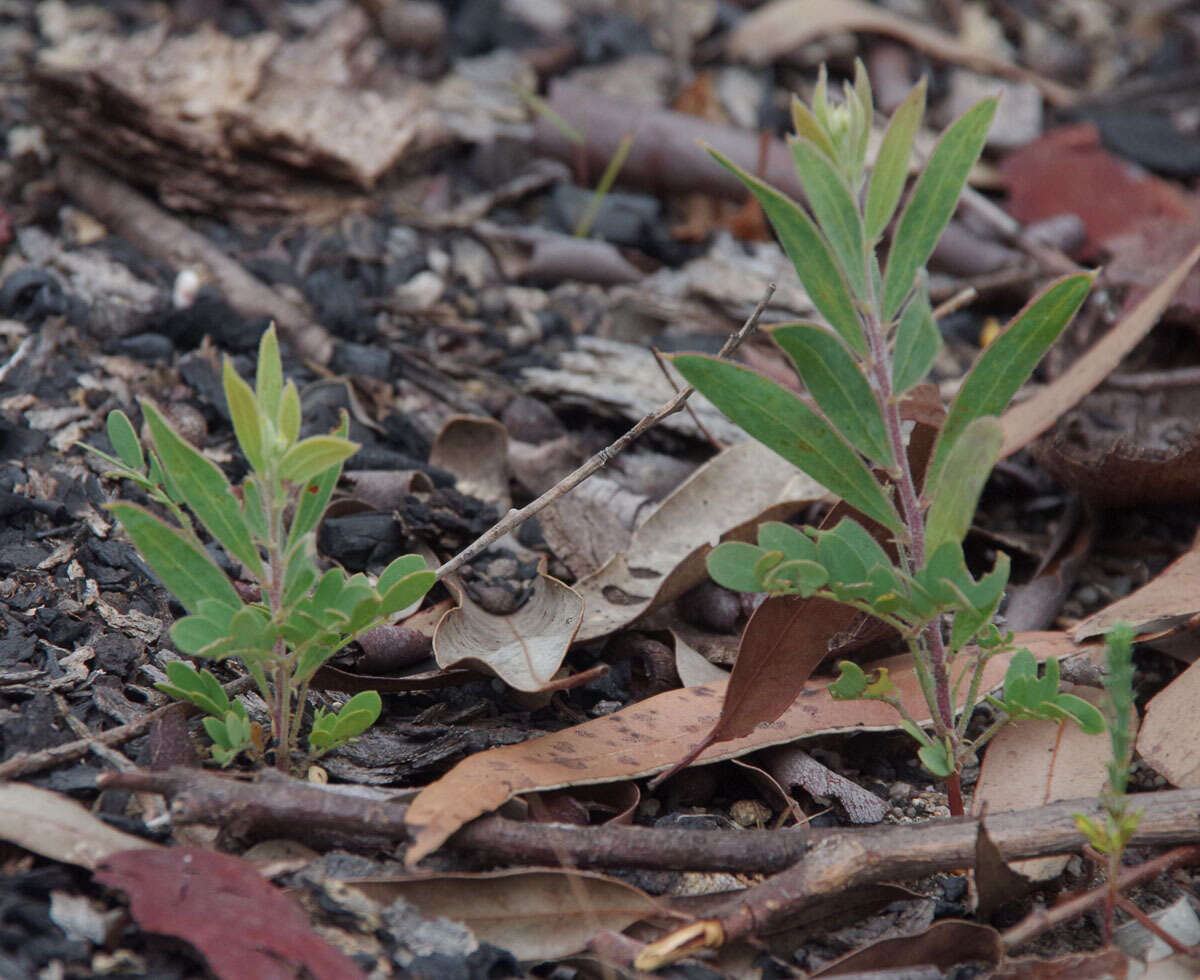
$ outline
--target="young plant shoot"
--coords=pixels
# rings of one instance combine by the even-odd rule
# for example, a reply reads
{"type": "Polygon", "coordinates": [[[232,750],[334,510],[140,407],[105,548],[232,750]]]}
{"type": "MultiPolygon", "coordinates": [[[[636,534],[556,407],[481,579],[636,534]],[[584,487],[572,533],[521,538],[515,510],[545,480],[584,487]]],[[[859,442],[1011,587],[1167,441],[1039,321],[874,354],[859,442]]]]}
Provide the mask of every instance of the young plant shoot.
{"type": "MultiPolygon", "coordinates": [[[[906,409],[914,388],[925,379],[942,343],[925,284],[924,269],[963,192],[970,171],[981,152],[998,100],[981,100],[946,129],[894,223],[886,261],[880,259],[879,244],[897,212],[907,179],[913,140],[924,112],[925,82],[918,83],[894,114],[869,177],[865,164],[873,110],[869,81],[860,63],[839,104],[830,99],[823,71],[810,108],[794,100],[791,151],[808,203],[807,210],[713,151],[715,158],[739,177],[760,203],[824,323],[797,322],[774,327],[772,337],[794,363],[814,405],[750,370],[710,356],[680,355],[673,359],[682,376],[745,431],[816,479],[860,514],[821,531],[768,522],[759,528],[757,545],[729,542],[712,551],[707,564],[714,580],[734,590],[820,597],[846,603],[893,626],[909,645],[933,723],[929,733],[904,711],[884,670],[868,675],[848,662],[831,690],[834,698],[882,700],[895,705],[928,770],[946,779],[952,812],[963,813],[959,774],[981,743],[965,736],[987,658],[1013,645],[992,622],[1008,581],[1009,559],[1001,554],[990,572],[976,579],[965,565],[963,543],[988,474],[1000,456],[1003,436],[998,418],[1091,289],[1091,274],[1071,275],[1052,283],[1028,304],[974,363],[946,414],[927,462],[906,445],[906,409]]],[[[1057,664],[1051,662],[1040,679],[1033,655],[1024,650],[1013,656],[1002,699],[992,701],[1003,717],[1072,718],[1089,731],[1102,731],[1102,718],[1086,701],[1058,692],[1057,664]]]]}
{"type": "MultiPolygon", "coordinates": [[[[224,387],[236,438],[252,469],[240,487],[232,487],[221,470],[180,436],[151,401],[141,403],[151,444],[145,453],[127,415],[111,412],[106,423],[115,456],[87,447],[112,467],[110,474],[131,480],[172,517],[173,525],[134,503],[113,503],[110,508],[158,578],[189,613],[170,628],[171,640],[182,653],[207,660],[241,659],[269,708],[275,763],[282,771],[290,768],[311,678],[335,653],[358,636],[421,599],[437,578],[418,555],[405,555],[392,562],[373,584],[363,573],[350,576],[336,566],[321,574],[316,564],[315,530],[338,481],[343,463],[359,448],[346,437],[349,422],[344,415],[337,433],[300,439],[301,405],[295,382],[284,383],[277,337],[272,326],[261,339],[255,389],[242,380],[228,358],[224,365],[224,387]],[[188,512],[254,584],[247,600],[211,558],[188,512]]],[[[178,660],[167,664],[168,681],[158,689],[201,708],[216,760],[225,767],[244,751],[260,756],[266,748],[260,726],[251,722],[242,703],[229,699],[211,672],[178,660]]],[[[381,700],[375,691],[356,694],[336,714],[317,710],[308,737],[308,759],[313,759],[361,734],[380,716],[381,700]]]]}

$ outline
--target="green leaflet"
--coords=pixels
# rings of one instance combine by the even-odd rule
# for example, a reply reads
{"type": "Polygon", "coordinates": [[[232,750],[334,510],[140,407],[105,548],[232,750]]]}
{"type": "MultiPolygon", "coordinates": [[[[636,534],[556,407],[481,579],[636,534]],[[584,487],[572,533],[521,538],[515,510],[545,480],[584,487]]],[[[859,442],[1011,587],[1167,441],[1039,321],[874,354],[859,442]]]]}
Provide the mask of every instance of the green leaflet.
{"type": "Polygon", "coordinates": [[[303,484],[333,467],[339,467],[359,449],[358,445],[350,440],[336,436],[313,436],[295,445],[284,455],[280,468],[280,474],[284,479],[303,484]]]}
{"type": "Polygon", "coordinates": [[[301,422],[301,407],[299,395],[294,381],[289,380],[284,387],[281,400],[278,429],[288,445],[294,444],[299,437],[301,422]]]}
{"type": "Polygon", "coordinates": [[[791,106],[793,127],[797,136],[810,140],[833,162],[836,156],[834,148],[825,132],[811,112],[797,96],[793,96],[791,106]]]}
{"type": "Polygon", "coordinates": [[[115,410],[108,414],[106,422],[107,433],[114,449],[121,461],[129,468],[141,472],[145,464],[142,448],[132,424],[123,411],[115,410]]]}
{"type": "Polygon", "coordinates": [[[805,289],[815,306],[852,348],[862,354],[867,352],[855,306],[835,259],[813,222],[801,208],[783,194],[738,167],[719,153],[709,148],[715,159],[743,181],[759,202],[775,230],[805,289]]]}
{"type": "Polygon", "coordinates": [[[235,556],[255,575],[261,577],[264,573],[260,558],[254,546],[251,533],[228,482],[219,468],[195,449],[174,431],[151,402],[145,401],[143,409],[155,448],[165,471],[172,479],[182,499],[229,554],[235,556]]]}
{"type": "Polygon", "coordinates": [[[956,441],[973,419],[1002,413],[1082,303],[1090,289],[1094,274],[1081,273],[1058,279],[1035,297],[982,353],[968,374],[950,407],[927,473],[926,485],[936,486],[940,471],[956,441]]]}
{"type": "Polygon", "coordinates": [[[264,440],[258,403],[248,384],[237,373],[230,358],[225,358],[223,370],[223,384],[231,419],[238,442],[251,466],[256,472],[264,469],[264,440]]]}
{"type": "Polygon", "coordinates": [[[793,138],[789,140],[796,171],[820,228],[826,236],[852,294],[861,296],[865,294],[865,258],[863,225],[857,204],[848,186],[825,154],[814,143],[802,138],[793,138]]]}
{"type": "Polygon", "coordinates": [[[281,360],[278,339],[273,323],[261,338],[257,362],[255,390],[260,411],[264,417],[273,423],[278,419],[283,385],[281,360]]]}
{"type": "Polygon", "coordinates": [[[720,544],[709,553],[706,559],[706,566],[710,576],[717,584],[734,591],[752,593],[762,591],[755,566],[763,553],[762,548],[744,542],[728,541],[720,544]]]}
{"type": "MultiPolygon", "coordinates": [[[[290,550],[299,538],[315,529],[329,502],[341,473],[341,463],[327,469],[302,490],[288,534],[286,549],[290,550]]],[[[349,419],[347,414],[343,412],[340,424],[334,435],[343,438],[347,435],[349,428],[349,419]]]]}
{"type": "Polygon", "coordinates": [[[749,370],[714,358],[697,355],[679,355],[672,359],[685,379],[700,391],[737,425],[866,515],[893,531],[900,532],[903,526],[898,514],[881,487],[853,448],[815,412],[787,390],[749,370]]]}
{"type": "Polygon", "coordinates": [[[126,503],[113,503],[108,508],[124,526],[134,544],[166,587],[190,613],[200,613],[199,602],[209,599],[233,610],[240,609],[243,604],[231,582],[209,557],[182,534],[138,506],[126,503]]]}
{"type": "Polygon", "coordinates": [[[422,569],[408,575],[391,585],[385,593],[381,591],[382,600],[377,614],[383,617],[390,616],[410,606],[424,596],[438,580],[434,570],[422,569]]]}
{"type": "Polygon", "coordinates": [[[874,463],[890,466],[894,460],[888,442],[884,419],[871,387],[858,366],[839,340],[824,328],[813,324],[799,323],[775,327],[770,332],[774,340],[791,358],[817,404],[842,435],[874,463]]]}
{"type": "Polygon", "coordinates": [[[981,153],[998,101],[995,97],[979,102],[952,124],[942,136],[899,219],[886,269],[882,309],[885,320],[891,320],[912,288],[917,270],[924,266],[954,212],[970,171],[981,153]]]}
{"type": "Polygon", "coordinates": [[[865,234],[869,242],[876,242],[883,233],[898,204],[906,182],[913,140],[924,112],[926,92],[926,80],[924,75],[892,116],[877,157],[868,187],[865,209],[865,234]]]}
{"type": "Polygon", "coordinates": [[[932,501],[926,520],[926,549],[932,555],[945,541],[961,542],[967,534],[985,484],[1000,455],[1004,437],[1003,428],[995,416],[984,416],[973,420],[965,429],[948,454],[936,481],[927,487],[927,494],[932,501]]]}
{"type": "Polygon", "coordinates": [[[782,522],[770,521],[759,525],[757,538],[759,547],[768,551],[775,550],[781,552],[785,560],[816,560],[816,547],[814,541],[797,527],[782,522]]]}
{"type": "Polygon", "coordinates": [[[941,334],[934,320],[926,289],[922,286],[904,308],[896,333],[893,360],[893,390],[895,395],[901,395],[925,378],[942,345],[941,334]]]}

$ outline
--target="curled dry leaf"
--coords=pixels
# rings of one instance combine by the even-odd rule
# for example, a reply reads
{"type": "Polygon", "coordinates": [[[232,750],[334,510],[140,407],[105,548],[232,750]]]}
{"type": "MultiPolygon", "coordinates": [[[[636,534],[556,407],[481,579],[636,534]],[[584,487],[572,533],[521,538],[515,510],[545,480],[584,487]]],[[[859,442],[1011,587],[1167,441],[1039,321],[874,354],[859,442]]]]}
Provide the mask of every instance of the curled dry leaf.
{"type": "Polygon", "coordinates": [[[1072,638],[1079,642],[1101,635],[1118,622],[1126,622],[1132,625],[1137,635],[1179,627],[1200,610],[1200,548],[1194,548],[1181,556],[1145,585],[1075,625],[1071,631],[1072,638]]]}
{"type": "Polygon", "coordinates": [[[1074,93],[1060,85],[978,47],[970,45],[949,34],[862,0],[773,0],[746,16],[730,36],[727,47],[731,56],[759,64],[766,64],[792,52],[807,42],[832,34],[863,32],[893,37],[933,57],[1003,77],[1034,83],[1047,100],[1058,106],[1067,106],[1075,101],[1074,93]]]}
{"type": "Polygon", "coordinates": [[[812,974],[811,977],[830,977],[845,974],[867,974],[877,971],[898,971],[904,967],[934,966],[940,971],[948,971],[957,965],[968,962],[986,962],[994,966],[1003,958],[1004,948],[1000,934],[990,926],[952,920],[936,923],[921,934],[884,939],[837,960],[824,969],[812,974]]]}
{"type": "Polygon", "coordinates": [[[542,691],[552,681],[579,629],[584,613],[584,602],[578,592],[539,570],[530,597],[517,611],[505,616],[488,613],[471,599],[450,576],[443,580],[461,604],[447,613],[438,624],[433,643],[435,659],[442,669],[461,666],[473,667],[493,673],[514,689],[526,692],[542,691]]]}
{"type": "Polygon", "coordinates": [[[250,863],[239,858],[197,847],[177,847],[155,851],[133,850],[111,854],[95,872],[96,881],[127,893],[132,915],[145,930],[175,936],[190,942],[205,957],[213,973],[224,980],[284,980],[295,977],[301,968],[322,980],[361,980],[363,974],[352,961],[314,932],[305,913],[281,891],[269,883],[250,863]]]}
{"type": "Polygon", "coordinates": [[[507,460],[508,450],[508,436],[505,427],[494,419],[471,416],[454,416],[445,422],[434,441],[429,460],[430,465],[443,469],[454,475],[457,480],[456,487],[459,491],[494,505],[504,514],[511,506],[507,460]]]}
{"type": "Polygon", "coordinates": [[[112,854],[135,849],[156,849],[157,845],[117,830],[92,815],[82,806],[67,796],[21,783],[0,784],[0,838],[27,850],[51,859],[92,869],[112,854]]]}
{"type": "MultiPolygon", "coordinates": [[[[1036,437],[1047,430],[1068,410],[1076,405],[1105,378],[1153,327],[1200,258],[1199,244],[1161,280],[1153,290],[1061,375],[1030,398],[1008,409],[1001,419],[1005,434],[1002,456],[1007,456],[1026,446],[1036,437]]],[[[1086,483],[1094,483],[1094,477],[1089,477],[1086,483]]]]}
{"type": "Polygon", "coordinates": [[[397,879],[357,880],[347,884],[385,906],[400,897],[418,907],[427,919],[445,918],[464,922],[481,942],[489,942],[511,951],[520,960],[547,960],[569,955],[585,948],[593,935],[604,929],[619,931],[644,918],[665,911],[653,898],[635,887],[599,874],[551,870],[534,870],[397,879]]]}
{"type": "Polygon", "coordinates": [[[575,584],[586,605],[579,640],[593,639],[624,627],[654,607],[678,597],[707,578],[704,556],[723,537],[741,537],[747,541],[760,521],[782,519],[825,495],[826,490],[755,440],[745,440],[729,447],[696,471],[657,508],[636,531],[628,548],[610,559],[601,569],[575,584]]]}
{"type": "Polygon", "coordinates": [[[791,746],[773,750],[765,755],[766,767],[779,783],[785,786],[800,786],[812,796],[837,799],[843,806],[852,823],[859,824],[880,822],[888,813],[888,804],[878,796],[828,768],[798,747],[791,746]]]}
{"type": "Polygon", "coordinates": [[[686,642],[677,631],[671,631],[675,647],[675,667],[683,687],[691,687],[715,681],[728,680],[729,672],[711,662],[686,642]]]}
{"type": "MultiPolygon", "coordinates": [[[[717,682],[672,690],[562,732],[471,755],[417,796],[405,817],[414,837],[405,859],[411,867],[434,850],[465,823],[496,808],[518,793],[642,777],[663,771],[681,760],[715,724],[726,683],[717,682]]],[[[710,746],[698,757],[701,763],[733,759],[751,751],[819,735],[852,731],[897,729],[898,716],[890,706],[879,702],[837,702],[827,694],[828,678],[809,683],[796,702],[777,720],[758,727],[744,737],[710,746]]],[[[897,688],[897,695],[916,720],[928,719],[927,707],[907,654],[874,665],[888,668],[897,688]]],[[[1082,650],[1063,633],[1018,633],[1017,642],[1031,649],[1039,660],[1068,657],[1082,650]]],[[[1010,657],[998,654],[987,661],[981,691],[999,688],[1010,657]]]]}
{"type": "MultiPolygon", "coordinates": [[[[986,748],[972,804],[972,814],[1005,812],[1039,806],[1062,800],[1078,799],[1096,796],[1107,780],[1106,765],[1111,758],[1108,738],[1084,734],[1077,724],[1046,721],[1024,720],[1005,726],[986,748]]],[[[1035,881],[1046,881],[1057,877],[1065,867],[1067,855],[1012,862],[1013,871],[1035,881]]],[[[1102,700],[1100,689],[1064,684],[1063,689],[1096,705],[1102,700]]]]}

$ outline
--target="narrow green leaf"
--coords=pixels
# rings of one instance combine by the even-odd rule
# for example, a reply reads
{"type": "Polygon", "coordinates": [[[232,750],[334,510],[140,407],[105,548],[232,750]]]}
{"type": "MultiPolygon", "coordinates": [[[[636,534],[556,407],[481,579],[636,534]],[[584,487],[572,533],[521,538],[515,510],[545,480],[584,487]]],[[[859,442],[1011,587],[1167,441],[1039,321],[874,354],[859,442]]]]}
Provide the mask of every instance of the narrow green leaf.
{"type": "Polygon", "coordinates": [[[230,581],[208,556],[180,533],[138,506],[126,503],[113,503],[108,508],[124,526],[132,541],[164,585],[189,612],[199,613],[199,601],[211,599],[234,610],[242,608],[242,602],[230,581]]]}
{"type": "Polygon", "coordinates": [[[144,414],[164,470],[173,477],[177,491],[206,528],[229,553],[237,558],[255,575],[261,577],[264,573],[251,533],[229,484],[221,470],[182,438],[164,419],[149,400],[143,402],[144,414]]]}
{"type": "Polygon", "coordinates": [[[881,237],[897,206],[907,180],[912,144],[924,112],[926,93],[926,80],[924,75],[894,113],[886,131],[869,181],[865,209],[865,232],[868,242],[874,243],[881,237]]]}
{"type": "Polygon", "coordinates": [[[280,351],[275,327],[273,323],[263,334],[260,342],[256,374],[256,395],[259,408],[265,418],[272,420],[278,419],[283,384],[280,351]]]}
{"type": "Polygon", "coordinates": [[[278,424],[278,430],[284,437],[288,445],[294,444],[299,437],[301,422],[301,405],[298,390],[294,382],[289,380],[284,387],[282,395],[278,424]]]}
{"type": "Polygon", "coordinates": [[[779,326],[770,331],[772,337],[792,360],[813,397],[828,419],[848,441],[874,462],[889,468],[893,461],[883,417],[872,388],[851,355],[837,338],[827,330],[814,324],[800,323],[779,326]]]}
{"type": "Polygon", "coordinates": [[[709,148],[715,159],[741,179],[756,197],[774,228],[801,281],[813,304],[853,349],[861,354],[866,354],[867,350],[854,303],[832,253],[812,221],[797,204],[781,193],[738,167],[722,155],[709,148]]]}
{"type": "Polygon", "coordinates": [[[242,484],[243,502],[243,514],[248,527],[255,538],[260,542],[265,542],[269,534],[268,524],[261,496],[257,482],[252,476],[242,484]]]}
{"type": "Polygon", "coordinates": [[[317,571],[308,561],[306,556],[296,556],[289,564],[285,577],[283,603],[285,607],[294,604],[309,591],[317,579],[317,571]]]}
{"type": "Polygon", "coordinates": [[[737,425],[851,505],[889,529],[900,532],[902,524],[894,507],[879,484],[853,448],[815,412],[789,391],[749,370],[719,359],[696,355],[678,355],[672,360],[686,380],[700,391],[737,425]]]}
{"type": "Polygon", "coordinates": [[[861,110],[858,128],[856,154],[860,167],[866,156],[874,114],[873,94],[869,78],[865,66],[860,58],[855,57],[854,92],[861,110]]]}
{"type": "Polygon", "coordinates": [[[936,485],[938,475],[956,441],[972,420],[984,416],[1001,414],[1085,299],[1092,283],[1093,273],[1080,273],[1057,280],[1035,297],[981,354],[966,377],[948,411],[926,477],[926,485],[936,485]]]}
{"type": "Polygon", "coordinates": [[[947,541],[961,542],[967,534],[985,484],[1000,455],[1004,437],[1003,429],[998,419],[991,415],[972,420],[948,454],[935,482],[926,489],[932,501],[926,522],[926,546],[930,554],[947,541]]]}
{"type": "MultiPolygon", "coordinates": [[[[329,502],[341,473],[341,463],[327,469],[299,491],[295,513],[288,534],[287,549],[291,548],[299,538],[315,529],[329,502]]],[[[347,435],[349,428],[348,415],[343,411],[340,424],[333,436],[343,438],[347,435]]]]}
{"type": "Polygon", "coordinates": [[[223,369],[223,384],[231,419],[239,445],[253,469],[260,471],[264,469],[263,436],[259,407],[254,394],[247,383],[239,376],[230,358],[226,357],[223,369]]]}
{"type": "Polygon", "coordinates": [[[862,219],[852,192],[828,157],[813,143],[800,137],[789,140],[795,167],[812,211],[834,254],[852,295],[865,295],[865,255],[862,219]]]}
{"type": "Polygon", "coordinates": [[[887,321],[893,317],[912,288],[917,270],[924,266],[953,214],[971,169],[981,152],[999,100],[993,97],[981,101],[952,124],[942,136],[899,219],[886,269],[882,311],[887,321]]]}
{"type": "Polygon", "coordinates": [[[283,478],[299,484],[306,483],[332,467],[340,466],[358,450],[358,445],[350,440],[334,436],[313,436],[295,445],[283,456],[280,471],[283,478]]]}
{"type": "Polygon", "coordinates": [[[832,161],[836,158],[835,150],[826,133],[810,110],[802,103],[798,97],[793,96],[791,106],[793,125],[796,135],[811,141],[832,161]]]}
{"type": "Polygon", "coordinates": [[[943,344],[940,331],[934,320],[927,292],[922,286],[904,308],[896,333],[893,363],[893,389],[896,395],[901,395],[925,378],[943,344]]]}
{"type": "Polygon", "coordinates": [[[728,541],[720,544],[709,553],[706,559],[707,571],[715,583],[737,592],[755,593],[762,590],[755,570],[756,564],[763,554],[763,550],[749,543],[734,541],[728,541]]]}
{"type": "Polygon", "coordinates": [[[126,414],[120,410],[114,410],[108,414],[106,422],[107,434],[115,451],[125,465],[134,470],[141,471],[145,465],[145,461],[141,445],[133,426],[126,414]]]}

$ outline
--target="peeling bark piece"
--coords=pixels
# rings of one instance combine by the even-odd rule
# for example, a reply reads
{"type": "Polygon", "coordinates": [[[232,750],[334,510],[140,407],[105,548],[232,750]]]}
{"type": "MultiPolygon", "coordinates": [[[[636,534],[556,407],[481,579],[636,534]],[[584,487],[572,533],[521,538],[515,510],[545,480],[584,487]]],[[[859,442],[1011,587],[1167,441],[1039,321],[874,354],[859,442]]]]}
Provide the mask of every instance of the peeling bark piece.
{"type": "Polygon", "coordinates": [[[181,938],[195,946],[217,976],[227,980],[254,977],[263,980],[292,980],[301,966],[322,980],[360,980],[364,975],[351,960],[315,934],[304,912],[245,860],[197,847],[178,847],[159,851],[134,850],[118,852],[107,858],[95,872],[96,881],[127,893],[133,916],[144,929],[181,938]]]}
{"type": "MultiPolygon", "coordinates": [[[[726,684],[717,682],[667,692],[568,730],[470,756],[418,795],[405,816],[414,838],[405,860],[412,867],[466,823],[498,807],[514,795],[525,792],[637,778],[666,770],[682,759],[716,722],[726,684]]],[[[810,682],[792,706],[776,720],[756,728],[747,736],[710,746],[698,757],[699,764],[737,758],[749,752],[810,737],[846,731],[888,731],[898,729],[899,717],[891,707],[880,702],[838,702],[827,695],[828,678],[810,682]]],[[[928,722],[928,711],[908,655],[879,662],[872,666],[887,667],[898,688],[896,693],[919,724],[928,722]]],[[[1016,635],[1016,642],[1031,649],[1039,660],[1068,657],[1083,651],[1063,633],[1031,633],[1016,635]]],[[[988,692],[1001,686],[1009,657],[998,653],[987,662],[980,691],[988,692]]]]}
{"type": "Polygon", "coordinates": [[[854,824],[877,823],[885,817],[888,811],[888,804],[874,794],[823,765],[803,750],[796,747],[776,749],[766,755],[766,765],[769,771],[782,786],[798,785],[811,795],[823,798],[836,798],[841,804],[854,824]]]}

